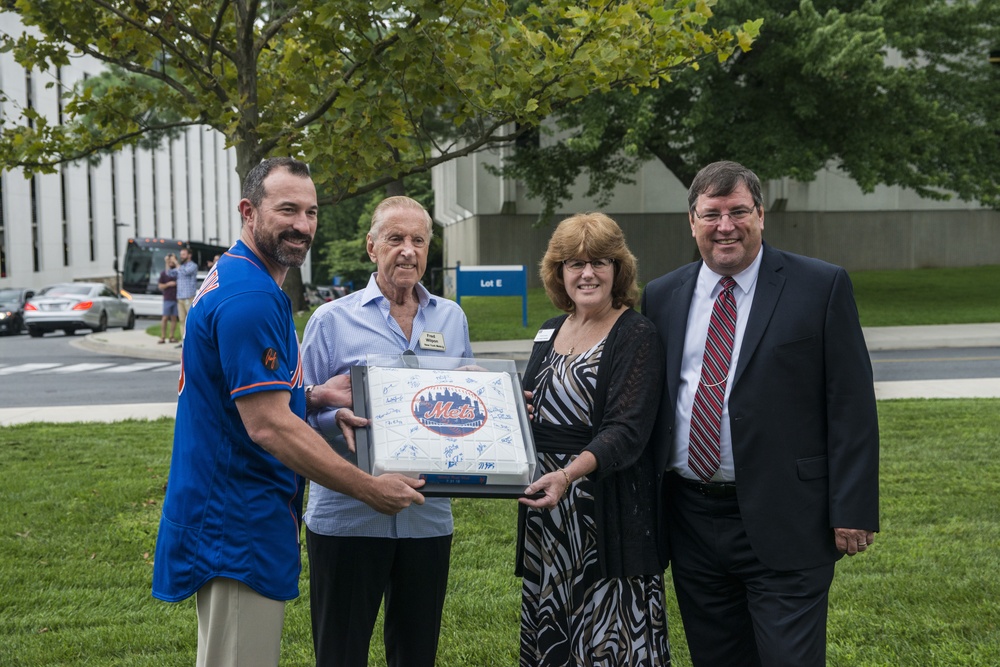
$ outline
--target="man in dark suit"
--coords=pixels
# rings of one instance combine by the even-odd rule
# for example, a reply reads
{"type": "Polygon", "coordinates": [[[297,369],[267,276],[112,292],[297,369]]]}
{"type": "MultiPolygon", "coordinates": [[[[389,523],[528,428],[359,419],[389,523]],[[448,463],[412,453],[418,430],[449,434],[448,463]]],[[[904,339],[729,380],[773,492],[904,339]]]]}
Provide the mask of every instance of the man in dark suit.
{"type": "Polygon", "coordinates": [[[688,192],[689,219],[702,259],[648,283],[642,298],[642,312],[656,324],[666,352],[666,386],[652,440],[664,506],[661,544],[668,554],[685,632],[695,666],[755,665],[801,667],[825,664],[827,601],[837,559],[867,550],[878,528],[878,427],[871,365],[846,271],[818,260],[783,252],[763,243],[764,213],[760,182],[755,173],[734,162],[716,162],[699,171],[688,192]]]}

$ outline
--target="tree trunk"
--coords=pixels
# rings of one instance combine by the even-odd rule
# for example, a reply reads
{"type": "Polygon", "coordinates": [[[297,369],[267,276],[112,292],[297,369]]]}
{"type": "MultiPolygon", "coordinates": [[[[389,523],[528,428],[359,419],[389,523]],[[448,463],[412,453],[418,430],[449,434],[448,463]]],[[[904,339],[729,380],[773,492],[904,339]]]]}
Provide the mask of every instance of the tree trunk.
{"type": "Polygon", "coordinates": [[[302,273],[300,268],[294,267],[288,269],[285,279],[282,284],[282,290],[291,298],[293,312],[296,313],[306,310],[306,305],[305,292],[302,277],[302,273]]]}

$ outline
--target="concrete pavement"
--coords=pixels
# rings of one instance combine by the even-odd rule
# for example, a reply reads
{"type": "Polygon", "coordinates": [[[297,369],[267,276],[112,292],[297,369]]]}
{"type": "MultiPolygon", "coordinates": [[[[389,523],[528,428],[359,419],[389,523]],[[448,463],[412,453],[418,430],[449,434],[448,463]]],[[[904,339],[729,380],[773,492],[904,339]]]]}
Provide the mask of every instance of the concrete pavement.
{"type": "MultiPolygon", "coordinates": [[[[864,333],[870,351],[976,347],[1000,347],[1000,323],[865,328],[864,333]]],[[[68,406],[0,409],[0,426],[40,421],[45,422],[118,421],[128,419],[154,419],[174,416],[175,403],[138,403],[89,406],[68,406]]],[[[970,379],[875,382],[876,397],[881,400],[907,398],[1000,398],[1000,378],[974,378],[970,379]]],[[[181,349],[171,344],[158,345],[156,337],[148,335],[141,326],[133,331],[109,331],[91,334],[72,343],[78,347],[98,352],[151,360],[180,361],[181,349]]],[[[532,343],[530,339],[506,341],[489,341],[473,343],[473,351],[479,357],[526,359],[530,353],[532,343]]]]}

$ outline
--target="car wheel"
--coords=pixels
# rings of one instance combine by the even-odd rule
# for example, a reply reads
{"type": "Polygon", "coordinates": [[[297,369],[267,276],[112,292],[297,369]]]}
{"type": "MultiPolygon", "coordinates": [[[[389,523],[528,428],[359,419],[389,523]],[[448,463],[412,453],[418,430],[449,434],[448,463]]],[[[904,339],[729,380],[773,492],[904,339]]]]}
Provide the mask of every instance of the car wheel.
{"type": "Polygon", "coordinates": [[[99,332],[103,332],[107,329],[108,319],[106,311],[101,313],[98,325],[92,330],[96,333],[99,332]]]}
{"type": "Polygon", "coordinates": [[[76,328],[64,328],[63,330],[66,335],[69,336],[74,336],[76,332],[76,328]]]}
{"type": "Polygon", "coordinates": [[[128,318],[126,323],[123,327],[124,330],[130,330],[134,329],[135,325],[135,316],[134,312],[130,311],[128,315],[128,318]]]}
{"type": "Polygon", "coordinates": [[[43,336],[45,332],[37,326],[28,326],[28,331],[30,336],[35,338],[43,336]]]}

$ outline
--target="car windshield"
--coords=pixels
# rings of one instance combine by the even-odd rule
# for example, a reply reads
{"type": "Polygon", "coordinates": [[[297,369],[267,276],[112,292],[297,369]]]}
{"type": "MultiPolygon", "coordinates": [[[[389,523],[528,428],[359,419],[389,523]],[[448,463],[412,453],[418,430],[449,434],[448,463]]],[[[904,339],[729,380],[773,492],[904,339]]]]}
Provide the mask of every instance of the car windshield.
{"type": "Polygon", "coordinates": [[[13,289],[0,289],[0,301],[4,302],[9,301],[16,301],[20,299],[21,290],[13,289]]]}

